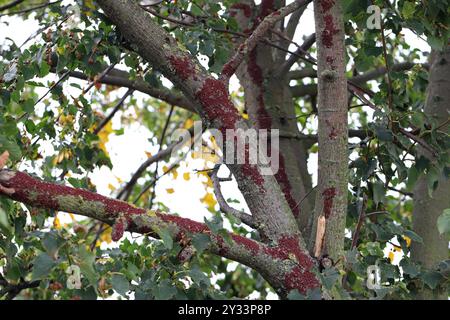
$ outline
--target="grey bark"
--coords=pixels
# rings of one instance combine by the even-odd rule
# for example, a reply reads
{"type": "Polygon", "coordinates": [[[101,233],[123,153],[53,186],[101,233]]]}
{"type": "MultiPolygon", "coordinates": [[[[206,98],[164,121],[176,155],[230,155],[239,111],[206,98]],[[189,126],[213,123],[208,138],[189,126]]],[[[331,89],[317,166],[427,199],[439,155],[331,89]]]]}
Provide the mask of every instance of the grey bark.
{"type": "MultiPolygon", "coordinates": [[[[450,208],[450,180],[442,175],[439,180],[437,189],[432,193],[432,197],[429,196],[427,178],[422,175],[419,179],[414,190],[413,228],[416,233],[421,236],[423,240],[423,244],[413,242],[411,246],[411,258],[427,269],[431,269],[435,268],[437,263],[441,261],[449,258],[448,240],[444,236],[439,234],[437,227],[437,219],[442,213],[444,209],[450,208]]],[[[436,124],[442,124],[449,119],[450,103],[450,46],[443,52],[432,52],[430,64],[429,80],[426,104],[424,111],[427,115],[433,118],[436,124]]],[[[433,291],[425,288],[418,294],[417,298],[422,299],[448,299],[447,290],[433,291]]],[[[418,153],[428,157],[427,152],[421,148],[418,153]]],[[[449,124],[439,130],[444,132],[448,132],[449,124]]]]}
{"type": "MultiPolygon", "coordinates": [[[[315,206],[314,230],[316,229],[317,219],[321,216],[326,217],[326,231],[321,253],[323,255],[327,254],[336,262],[343,252],[344,240],[345,221],[347,210],[348,167],[348,134],[347,111],[347,84],[345,74],[344,26],[342,9],[340,1],[334,2],[315,0],[314,7],[318,53],[318,117],[319,121],[318,132],[319,153],[318,158],[318,182],[315,206]]],[[[315,243],[315,231],[311,236],[311,250],[315,243]]]]}

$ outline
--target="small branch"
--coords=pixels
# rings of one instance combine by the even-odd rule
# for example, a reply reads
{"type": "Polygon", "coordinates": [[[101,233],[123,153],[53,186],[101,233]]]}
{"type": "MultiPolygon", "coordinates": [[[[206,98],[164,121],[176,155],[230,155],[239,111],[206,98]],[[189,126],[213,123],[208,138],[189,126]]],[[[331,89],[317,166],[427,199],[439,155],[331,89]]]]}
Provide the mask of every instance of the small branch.
{"type": "MultiPolygon", "coordinates": [[[[183,95],[164,88],[155,88],[142,79],[130,80],[129,75],[126,71],[115,69],[113,69],[101,79],[96,80],[97,83],[132,89],[143,93],[155,98],[166,102],[169,104],[178,106],[189,111],[194,112],[194,105],[183,95]]],[[[84,73],[77,71],[69,71],[69,76],[83,80],[90,80],[84,73]]]]}
{"type": "Polygon", "coordinates": [[[26,0],[15,0],[2,6],[0,6],[0,12],[3,11],[7,10],[20,4],[26,0]]]}
{"type": "Polygon", "coordinates": [[[400,133],[401,133],[407,137],[420,145],[432,155],[433,157],[437,157],[437,151],[432,147],[424,140],[421,138],[402,128],[399,128],[400,133]]]}
{"type": "Polygon", "coordinates": [[[366,216],[366,212],[365,214],[367,203],[367,196],[368,195],[364,194],[360,209],[357,225],[354,232],[351,245],[351,250],[355,248],[357,244],[359,237],[360,232],[366,216]]]}
{"type": "MultiPolygon", "coordinates": [[[[88,87],[83,90],[83,94],[85,94],[97,83],[101,83],[101,82],[105,77],[107,74],[113,70],[115,66],[118,62],[116,62],[111,64],[107,67],[107,68],[103,70],[97,79],[94,78],[94,81],[91,82],[88,86],[88,87]]],[[[120,57],[119,61],[123,59],[123,55],[122,57],[120,57]]]]}
{"type": "Polygon", "coordinates": [[[209,174],[213,183],[214,191],[216,198],[222,212],[229,214],[237,218],[247,225],[251,227],[256,229],[257,227],[252,216],[242,211],[232,208],[227,202],[223,195],[221,190],[220,183],[221,179],[217,176],[218,168],[214,169],[209,174]]]}
{"type": "MultiPolygon", "coordinates": [[[[120,192],[118,196],[119,199],[126,200],[130,194],[131,190],[137,182],[137,181],[142,175],[146,170],[146,169],[154,163],[162,160],[171,155],[173,150],[180,145],[180,141],[174,142],[165,149],[159,152],[155,155],[150,157],[143,163],[140,166],[135,172],[130,180],[120,192]]],[[[193,129],[189,131],[192,136],[193,133],[193,129]]]]}
{"type": "Polygon", "coordinates": [[[40,285],[40,281],[38,280],[30,282],[26,281],[22,278],[21,278],[19,283],[17,284],[10,284],[4,277],[0,272],[0,284],[3,288],[0,292],[0,297],[2,297],[6,294],[6,300],[12,300],[23,290],[37,287],[40,285]]]}
{"type": "Polygon", "coordinates": [[[5,13],[0,15],[0,17],[6,16],[19,14],[26,13],[43,8],[62,2],[62,0],[56,0],[58,1],[50,2],[46,3],[25,9],[13,12],[11,12],[5,13]]]}
{"type": "Polygon", "coordinates": [[[414,197],[414,193],[405,191],[404,190],[400,190],[393,187],[388,186],[387,189],[401,194],[406,196],[413,197],[414,197]]]}
{"type": "Polygon", "coordinates": [[[116,105],[108,116],[104,119],[102,121],[94,131],[93,133],[96,134],[98,134],[111,120],[114,116],[119,110],[129,96],[133,94],[134,90],[135,89],[128,89],[128,90],[122,98],[118,101],[116,105]]]}
{"type": "MultiPolygon", "coordinates": [[[[171,106],[171,108],[163,129],[160,139],[159,144],[159,149],[158,153],[161,152],[162,148],[165,138],[168,127],[170,123],[171,118],[174,110],[174,106],[171,106]]],[[[153,200],[155,195],[155,190],[153,189],[151,194],[149,208],[151,208],[153,204],[153,200]]],[[[157,175],[159,164],[159,162],[156,162],[156,167],[154,173],[155,178],[157,175]]]]}
{"type": "MultiPolygon", "coordinates": [[[[308,55],[308,50],[312,47],[316,40],[316,36],[315,33],[307,37],[304,41],[302,45],[295,51],[296,55],[293,55],[290,56],[281,67],[279,73],[278,71],[277,76],[283,76],[288,73],[292,66],[298,61],[298,57],[297,55],[299,55],[303,56],[308,55]]],[[[312,58],[311,56],[310,59],[312,58]]]]}
{"type": "Polygon", "coordinates": [[[264,19],[257,27],[248,39],[242,44],[240,46],[235,54],[228,63],[224,66],[221,74],[221,78],[225,81],[228,81],[248,54],[251,52],[264,37],[267,32],[273,27],[276,22],[280,20],[304,6],[310,2],[310,0],[298,0],[272,13],[266,17],[264,19]]]}

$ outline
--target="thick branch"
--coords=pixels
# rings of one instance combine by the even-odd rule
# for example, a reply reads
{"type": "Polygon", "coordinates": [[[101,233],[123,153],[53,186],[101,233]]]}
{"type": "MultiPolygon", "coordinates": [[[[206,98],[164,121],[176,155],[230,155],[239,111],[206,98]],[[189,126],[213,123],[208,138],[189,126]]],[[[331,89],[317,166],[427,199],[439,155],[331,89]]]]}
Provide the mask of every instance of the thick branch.
{"type": "MultiPolygon", "coordinates": [[[[131,80],[129,78],[129,74],[125,71],[113,69],[97,83],[127,88],[147,94],[157,99],[167,102],[169,104],[174,105],[195,113],[195,111],[193,104],[181,94],[164,88],[156,88],[141,79],[131,80]]],[[[68,76],[84,80],[89,80],[89,77],[83,73],[78,71],[70,71],[68,76]]]]}
{"type": "Polygon", "coordinates": [[[276,247],[269,247],[259,242],[234,234],[229,234],[232,243],[227,242],[220,236],[213,234],[209,228],[204,224],[158,211],[149,211],[118,200],[105,197],[90,191],[44,182],[21,172],[6,170],[0,170],[0,184],[2,188],[0,194],[33,207],[74,213],[98,220],[113,226],[113,239],[116,241],[120,239],[125,231],[135,232],[152,236],[157,236],[157,232],[163,228],[169,231],[173,238],[177,241],[195,234],[205,234],[210,236],[209,252],[244,264],[260,272],[279,293],[284,295],[292,289],[297,289],[304,294],[308,289],[319,287],[319,282],[312,270],[316,267],[309,254],[300,248],[298,239],[292,238],[281,238],[276,247]],[[3,189],[10,190],[6,194],[3,189]]]}
{"type": "MultiPolygon", "coordinates": [[[[151,19],[148,13],[143,10],[138,4],[130,0],[119,0],[115,1],[99,0],[97,2],[111,21],[115,24],[127,41],[134,45],[138,53],[156,69],[160,71],[181,90],[192,103],[210,128],[218,129],[226,139],[228,134],[232,133],[239,128],[246,129],[248,125],[238,112],[230,98],[228,89],[224,82],[215,78],[203,68],[196,58],[179,46],[176,40],[166,31],[151,19]]],[[[261,175],[261,169],[258,165],[246,164],[239,164],[231,159],[229,161],[234,163],[228,165],[236,178],[240,190],[244,195],[247,202],[252,209],[252,214],[257,222],[261,227],[260,231],[266,238],[275,241],[282,235],[298,236],[298,229],[293,215],[273,175],[261,175]]]]}

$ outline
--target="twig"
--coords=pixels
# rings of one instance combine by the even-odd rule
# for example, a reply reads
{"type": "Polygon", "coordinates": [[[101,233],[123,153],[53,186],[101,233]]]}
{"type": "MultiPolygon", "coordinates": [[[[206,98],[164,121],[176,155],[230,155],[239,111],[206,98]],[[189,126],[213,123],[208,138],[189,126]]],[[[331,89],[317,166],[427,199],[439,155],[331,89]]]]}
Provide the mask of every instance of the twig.
{"type": "MultiPolygon", "coordinates": [[[[146,169],[154,163],[162,160],[172,154],[173,150],[181,143],[179,141],[175,141],[165,149],[152,156],[142,163],[122,190],[118,194],[117,198],[125,201],[127,200],[131,192],[131,190],[137,182],[137,181],[142,175],[146,170],[146,169]]],[[[189,131],[190,135],[192,135],[194,131],[192,127],[189,131]]]]}
{"type": "Polygon", "coordinates": [[[88,87],[83,90],[83,94],[86,94],[97,82],[101,82],[104,77],[113,69],[118,62],[122,60],[124,56],[123,56],[118,59],[120,60],[111,64],[104,70],[102,72],[99,77],[89,84],[88,87]]]}
{"type": "Polygon", "coordinates": [[[365,212],[367,204],[367,195],[363,193],[363,198],[360,209],[357,225],[354,232],[351,245],[351,250],[352,250],[356,247],[359,237],[359,236],[366,214],[365,212]]]}
{"type": "Polygon", "coordinates": [[[266,17],[264,19],[256,28],[250,36],[244,43],[240,45],[234,56],[232,57],[228,63],[226,63],[222,70],[221,77],[223,80],[228,81],[235,72],[244,59],[258,44],[262,40],[266,33],[276,22],[299,9],[304,6],[310,2],[310,0],[298,0],[272,13],[266,17]]]}
{"type": "Polygon", "coordinates": [[[387,188],[392,191],[394,191],[406,196],[412,197],[415,195],[411,192],[409,192],[402,190],[397,189],[393,187],[388,186],[387,188]]]}
{"type": "Polygon", "coordinates": [[[56,4],[62,2],[62,0],[57,0],[57,1],[45,3],[37,6],[21,10],[18,11],[5,13],[0,15],[0,17],[6,16],[19,14],[26,13],[43,8],[56,4]]]}
{"type": "Polygon", "coordinates": [[[26,0],[15,0],[2,6],[0,6],[0,12],[3,11],[4,11],[16,6],[25,1],[26,0]]]}
{"type": "Polygon", "coordinates": [[[135,89],[128,89],[127,91],[122,98],[118,101],[116,105],[108,116],[104,119],[102,121],[94,131],[93,133],[96,134],[98,134],[109,122],[119,110],[129,96],[133,94],[134,90],[135,89]]]}
{"type": "Polygon", "coordinates": [[[404,135],[412,140],[416,142],[429,152],[430,152],[433,157],[437,157],[437,153],[426,141],[421,138],[402,128],[399,128],[399,131],[404,135]]]}
{"type": "Polygon", "coordinates": [[[21,278],[19,283],[17,284],[10,284],[4,277],[0,272],[0,286],[3,286],[3,288],[0,292],[0,297],[4,296],[6,293],[6,300],[13,300],[22,290],[26,289],[35,288],[39,286],[40,284],[40,280],[38,280],[30,282],[26,281],[22,278],[21,278]]]}
{"type": "Polygon", "coordinates": [[[216,197],[218,203],[222,212],[229,214],[237,218],[247,225],[251,227],[256,229],[257,226],[252,216],[242,211],[232,208],[227,202],[222,193],[220,185],[221,179],[217,176],[219,166],[209,173],[211,179],[213,183],[214,193],[216,197]]]}
{"type": "MultiPolygon", "coordinates": [[[[174,110],[174,106],[172,105],[170,110],[161,135],[159,143],[159,149],[158,153],[160,153],[164,142],[166,133],[174,110]]],[[[149,208],[151,208],[152,207],[155,194],[155,190],[152,190],[152,191],[149,204],[149,208]]],[[[156,168],[155,166],[154,176],[156,176],[158,171],[159,163],[160,162],[156,162],[156,168]]]]}

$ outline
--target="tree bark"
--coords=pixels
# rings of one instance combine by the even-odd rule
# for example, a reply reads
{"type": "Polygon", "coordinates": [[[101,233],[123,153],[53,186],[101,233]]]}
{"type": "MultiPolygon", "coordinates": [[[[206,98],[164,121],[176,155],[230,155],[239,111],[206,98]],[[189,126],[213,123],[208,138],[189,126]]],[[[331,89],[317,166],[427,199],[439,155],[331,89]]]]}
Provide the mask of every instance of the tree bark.
{"type": "Polygon", "coordinates": [[[252,268],[260,273],[276,291],[281,297],[285,297],[291,290],[296,289],[301,293],[306,294],[308,290],[319,287],[320,283],[314,271],[316,267],[314,261],[307,252],[301,247],[299,239],[295,237],[281,236],[276,245],[269,246],[251,239],[230,233],[231,244],[221,236],[213,234],[209,228],[204,224],[184,218],[164,213],[160,211],[152,211],[136,207],[120,200],[113,199],[88,191],[41,181],[22,172],[0,169],[0,195],[8,197],[32,207],[58,211],[68,212],[89,217],[113,226],[112,237],[114,241],[118,241],[125,231],[135,232],[158,238],[158,230],[164,229],[168,230],[174,240],[183,243],[193,235],[202,233],[210,236],[210,244],[207,249],[213,254],[239,262],[252,268]]]}
{"type": "MultiPolygon", "coordinates": [[[[326,220],[326,231],[322,249],[320,250],[322,255],[329,255],[335,262],[343,252],[345,223],[347,208],[348,166],[348,134],[347,111],[347,84],[345,74],[345,64],[344,27],[341,1],[325,0],[314,0],[314,8],[318,53],[318,141],[319,145],[318,162],[318,183],[316,196],[314,225],[320,216],[324,216],[326,220]]],[[[315,231],[311,236],[311,250],[315,242],[315,231]]]]}
{"type": "MultiPolygon", "coordinates": [[[[418,180],[414,190],[413,228],[416,233],[421,236],[423,240],[423,244],[413,242],[411,246],[411,258],[427,269],[431,269],[435,268],[437,263],[449,258],[448,241],[444,235],[440,235],[437,228],[437,218],[442,214],[444,209],[450,208],[450,180],[442,174],[439,180],[437,189],[432,193],[432,197],[429,196],[427,178],[422,175],[418,180]]],[[[430,62],[429,80],[426,104],[424,111],[426,114],[433,118],[436,124],[441,124],[448,120],[450,108],[450,46],[443,52],[432,52],[430,62]]],[[[446,290],[440,290],[433,291],[426,288],[418,293],[417,299],[448,299],[448,294],[446,290]]],[[[419,148],[419,155],[429,156],[427,152],[423,148],[419,148]]],[[[440,129],[443,133],[448,131],[448,124],[440,129]]]]}

